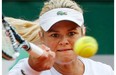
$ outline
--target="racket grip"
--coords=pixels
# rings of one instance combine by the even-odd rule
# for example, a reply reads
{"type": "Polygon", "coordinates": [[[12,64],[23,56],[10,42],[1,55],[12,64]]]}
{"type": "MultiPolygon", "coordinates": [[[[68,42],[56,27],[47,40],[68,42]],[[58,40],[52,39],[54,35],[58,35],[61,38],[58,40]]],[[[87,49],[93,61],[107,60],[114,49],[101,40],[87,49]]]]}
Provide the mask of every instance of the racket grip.
{"type": "Polygon", "coordinates": [[[40,57],[43,53],[44,52],[41,48],[37,46],[32,43],[29,43],[31,48],[28,50],[28,53],[33,56],[36,57],[40,57]]]}

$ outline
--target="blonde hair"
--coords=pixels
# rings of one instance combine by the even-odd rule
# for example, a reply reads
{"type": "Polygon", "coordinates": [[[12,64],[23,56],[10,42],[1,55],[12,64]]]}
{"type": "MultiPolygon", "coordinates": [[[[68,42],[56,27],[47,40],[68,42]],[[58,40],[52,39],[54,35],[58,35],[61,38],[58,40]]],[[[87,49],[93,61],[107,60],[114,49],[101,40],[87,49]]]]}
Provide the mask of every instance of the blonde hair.
{"type": "Polygon", "coordinates": [[[37,23],[29,21],[18,19],[17,19],[10,17],[5,17],[5,21],[6,19],[8,23],[13,26],[20,35],[26,40],[33,43],[37,44],[41,41],[40,40],[38,33],[40,30],[40,28],[37,24],[37,23]]]}
{"type": "Polygon", "coordinates": [[[49,0],[49,1],[44,3],[44,7],[43,7],[41,12],[40,15],[40,16],[46,12],[53,9],[58,8],[70,8],[78,11],[82,13],[83,13],[83,11],[81,7],[80,9],[80,5],[75,2],[71,0],[49,0]]]}

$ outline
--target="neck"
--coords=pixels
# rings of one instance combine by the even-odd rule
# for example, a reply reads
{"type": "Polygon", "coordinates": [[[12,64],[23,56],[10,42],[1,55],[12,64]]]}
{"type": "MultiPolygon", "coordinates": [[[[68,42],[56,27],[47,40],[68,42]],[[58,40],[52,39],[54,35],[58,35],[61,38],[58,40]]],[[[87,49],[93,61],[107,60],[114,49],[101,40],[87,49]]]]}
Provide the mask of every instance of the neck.
{"type": "Polygon", "coordinates": [[[54,68],[59,72],[64,75],[83,75],[84,71],[84,64],[78,59],[75,60],[70,63],[66,64],[60,64],[56,63],[54,64],[54,68]]]}

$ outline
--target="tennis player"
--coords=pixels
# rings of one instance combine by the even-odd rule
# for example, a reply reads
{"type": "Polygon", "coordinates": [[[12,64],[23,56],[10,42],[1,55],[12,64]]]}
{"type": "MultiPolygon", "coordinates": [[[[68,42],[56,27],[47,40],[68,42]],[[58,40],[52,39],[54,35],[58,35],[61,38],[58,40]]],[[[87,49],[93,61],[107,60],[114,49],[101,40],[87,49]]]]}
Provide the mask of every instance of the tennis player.
{"type": "Polygon", "coordinates": [[[42,48],[44,52],[40,57],[33,57],[33,55],[30,55],[29,58],[26,58],[21,60],[9,71],[9,75],[114,75],[112,68],[110,66],[103,63],[94,61],[90,59],[84,58],[81,57],[75,54],[73,50],[73,46],[76,40],[81,37],[85,35],[86,30],[84,26],[83,10],[80,7],[76,2],[69,0],[48,0],[50,1],[46,2],[40,14],[40,16],[38,24],[39,25],[41,29],[38,33],[39,37],[40,35],[40,40],[42,44],[42,48]]]}

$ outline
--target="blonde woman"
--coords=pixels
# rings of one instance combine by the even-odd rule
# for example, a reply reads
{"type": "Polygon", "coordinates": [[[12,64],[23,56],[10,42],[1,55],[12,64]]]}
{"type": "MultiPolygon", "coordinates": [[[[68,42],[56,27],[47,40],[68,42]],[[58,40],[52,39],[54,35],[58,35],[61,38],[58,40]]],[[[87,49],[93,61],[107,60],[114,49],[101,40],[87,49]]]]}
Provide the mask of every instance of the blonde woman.
{"type": "Polygon", "coordinates": [[[50,1],[46,2],[40,14],[39,22],[36,24],[39,24],[41,29],[38,33],[41,43],[46,46],[43,46],[42,48],[44,52],[41,56],[37,58],[30,55],[30,57],[19,61],[19,63],[17,64],[10,70],[9,75],[113,75],[113,71],[111,67],[105,64],[98,62],[96,62],[90,59],[83,58],[75,54],[73,50],[73,46],[76,40],[85,35],[85,31],[83,15],[83,11],[78,4],[77,5],[74,1],[68,0],[48,0],[50,1]]]}

